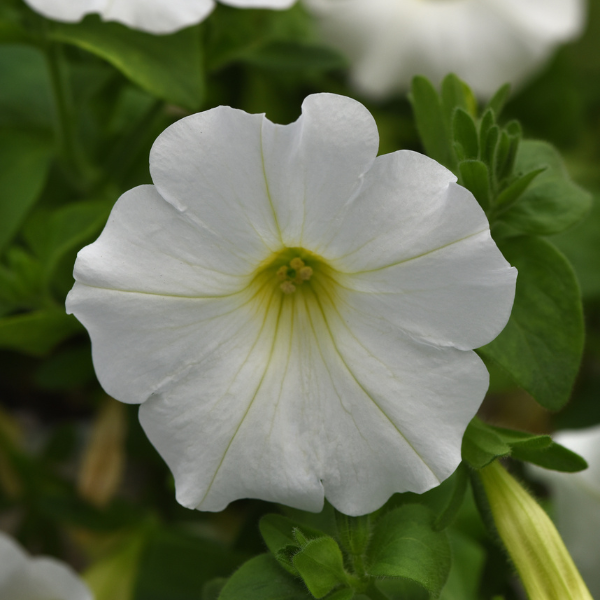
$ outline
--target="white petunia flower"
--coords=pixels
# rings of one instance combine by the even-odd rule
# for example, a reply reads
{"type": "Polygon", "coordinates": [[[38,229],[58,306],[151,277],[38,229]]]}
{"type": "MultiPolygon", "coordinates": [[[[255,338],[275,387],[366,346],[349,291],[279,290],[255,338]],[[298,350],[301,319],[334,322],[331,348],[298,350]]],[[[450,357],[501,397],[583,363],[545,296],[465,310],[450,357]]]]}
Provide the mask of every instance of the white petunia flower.
{"type": "Polygon", "coordinates": [[[488,97],[506,82],[519,83],[541,66],[558,44],[572,39],[580,33],[584,22],[585,7],[584,0],[304,0],[306,5],[320,20],[324,37],[344,52],[351,61],[353,82],[362,92],[373,97],[384,97],[392,93],[407,90],[414,75],[424,75],[437,84],[450,72],[454,72],[468,83],[479,97],[488,97]]]}
{"type": "Polygon", "coordinates": [[[237,498],[254,497],[313,511],[321,510],[324,496],[345,514],[361,515],[379,508],[395,491],[426,491],[448,477],[459,464],[462,434],[481,403],[488,385],[488,373],[472,349],[487,343],[501,331],[511,314],[516,275],[491,239],[487,219],[471,193],[455,183],[457,177],[431,159],[407,150],[377,158],[378,136],[374,119],[362,105],[341,95],[319,94],[306,98],[301,118],[290,126],[275,125],[265,118],[223,106],[183,119],[170,127],[156,140],[149,160],[154,186],[137,187],[120,197],[100,238],[79,253],[67,306],[91,333],[95,370],[106,392],[123,402],[142,403],[139,416],[146,433],[174,472],[178,501],[186,507],[218,511],[237,498]]]}
{"type": "Polygon", "coordinates": [[[53,558],[47,557],[41,557],[33,558],[27,555],[15,542],[12,538],[0,532],[0,599],[5,600],[92,600],[92,594],[84,583],[69,566],[53,558]]]}
{"type": "Polygon", "coordinates": [[[589,469],[578,473],[562,473],[535,467],[530,467],[531,472],[550,487],[554,499],[555,519],[557,527],[563,538],[564,542],[594,598],[600,598],[600,425],[582,430],[563,431],[553,437],[556,442],[583,456],[588,461],[589,469]]]}
{"type": "MultiPolygon", "coordinates": [[[[216,0],[25,0],[33,9],[50,19],[68,22],[78,22],[87,14],[98,13],[103,20],[120,22],[132,28],[156,34],[168,34],[203,21],[216,6],[216,0]]],[[[239,8],[251,8],[286,9],[292,6],[296,0],[218,0],[223,4],[239,8]]]]}

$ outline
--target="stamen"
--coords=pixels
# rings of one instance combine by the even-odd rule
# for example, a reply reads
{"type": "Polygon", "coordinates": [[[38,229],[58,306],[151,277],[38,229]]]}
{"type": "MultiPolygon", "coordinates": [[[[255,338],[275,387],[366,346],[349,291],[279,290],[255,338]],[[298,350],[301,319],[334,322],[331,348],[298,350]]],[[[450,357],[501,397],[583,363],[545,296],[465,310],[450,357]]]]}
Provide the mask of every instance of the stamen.
{"type": "Polygon", "coordinates": [[[296,290],[296,286],[290,281],[284,281],[280,286],[280,287],[284,294],[289,294],[287,295],[294,293],[296,290]]]}
{"type": "Polygon", "coordinates": [[[295,257],[290,261],[289,265],[281,265],[276,272],[277,278],[281,281],[280,288],[285,294],[291,294],[295,292],[297,287],[310,280],[313,274],[313,269],[305,264],[305,262],[299,257],[295,257]]]}

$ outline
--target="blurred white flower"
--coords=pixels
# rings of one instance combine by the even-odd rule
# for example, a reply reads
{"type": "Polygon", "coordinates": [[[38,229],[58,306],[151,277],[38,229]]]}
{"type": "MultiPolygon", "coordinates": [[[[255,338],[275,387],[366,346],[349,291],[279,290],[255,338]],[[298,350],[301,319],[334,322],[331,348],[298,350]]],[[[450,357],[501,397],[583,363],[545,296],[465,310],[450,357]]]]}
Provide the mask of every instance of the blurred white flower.
{"type": "Polygon", "coordinates": [[[562,473],[535,467],[530,467],[535,477],[548,485],[553,495],[556,525],[563,538],[566,546],[580,571],[594,598],[600,598],[600,425],[588,429],[563,431],[554,436],[556,442],[583,456],[588,461],[589,469],[578,473],[562,473]]]}
{"type": "Polygon", "coordinates": [[[143,403],[139,412],[143,428],[175,474],[178,501],[187,507],[218,511],[237,498],[259,498],[313,511],[321,510],[324,494],[340,511],[353,515],[374,511],[397,491],[424,492],[449,476],[459,464],[462,433],[482,401],[488,385],[488,373],[472,349],[487,343],[499,333],[509,319],[517,278],[491,238],[487,218],[470,192],[455,183],[457,177],[431,159],[408,150],[377,157],[378,135],[374,119],[361,104],[341,96],[318,94],[306,98],[301,118],[289,126],[274,125],[264,117],[222,106],[184,119],[169,127],[155,142],[149,162],[154,185],[137,187],[120,197],[99,240],[79,252],[67,307],[90,331],[96,372],[107,393],[124,402],[143,403]]]}
{"type": "Polygon", "coordinates": [[[0,599],[5,600],[92,600],[92,594],[84,583],[70,567],[51,557],[29,557],[12,538],[0,532],[0,599]]]}
{"type": "MultiPolygon", "coordinates": [[[[120,22],[132,28],[156,34],[168,34],[203,21],[216,6],[216,0],[25,0],[33,9],[50,19],[68,22],[77,22],[89,13],[98,13],[103,20],[120,22]]],[[[218,0],[223,4],[240,8],[286,9],[292,6],[296,0],[218,0]]]]}
{"type": "Polygon", "coordinates": [[[546,60],[557,45],[575,37],[582,31],[585,11],[584,0],[304,0],[307,7],[319,18],[325,39],[343,51],[351,61],[353,83],[364,93],[373,97],[384,97],[394,92],[405,91],[415,75],[424,75],[437,84],[451,71],[466,81],[478,96],[488,97],[506,82],[517,84],[535,71],[546,60]]]}

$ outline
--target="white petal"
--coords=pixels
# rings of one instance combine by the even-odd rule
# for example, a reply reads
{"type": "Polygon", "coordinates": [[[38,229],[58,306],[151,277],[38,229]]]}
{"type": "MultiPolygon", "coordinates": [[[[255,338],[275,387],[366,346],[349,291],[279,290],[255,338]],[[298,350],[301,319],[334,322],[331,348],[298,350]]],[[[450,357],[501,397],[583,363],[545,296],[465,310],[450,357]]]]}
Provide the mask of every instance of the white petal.
{"type": "Polygon", "coordinates": [[[107,2],[105,8],[101,12],[103,18],[108,21],[117,21],[135,29],[157,34],[168,34],[184,28],[201,22],[211,13],[215,6],[214,0],[116,0],[107,2]]]}
{"type": "Polygon", "coordinates": [[[187,297],[215,297],[237,292],[247,284],[249,276],[264,257],[265,249],[260,240],[253,246],[244,246],[241,239],[236,245],[231,239],[192,220],[162,199],[154,187],[149,185],[135,188],[125,193],[118,201],[112,211],[107,224],[99,239],[79,252],[74,273],[76,280],[91,286],[140,293],[187,297]]]}
{"type": "Polygon", "coordinates": [[[75,22],[80,21],[86,14],[102,12],[106,4],[106,0],[82,0],[75,2],[72,0],[25,0],[26,3],[39,13],[48,18],[60,21],[69,22],[75,22]]]}
{"type": "Polygon", "coordinates": [[[287,126],[276,125],[265,120],[263,127],[263,149],[265,170],[272,202],[276,210],[284,244],[289,247],[303,247],[315,250],[337,225],[347,202],[360,186],[363,174],[371,167],[377,153],[379,138],[374,119],[364,106],[349,98],[331,94],[315,94],[306,98],[302,106],[302,116],[294,123],[287,126]]]}
{"type": "Polygon", "coordinates": [[[71,600],[92,600],[92,594],[84,583],[70,567],[50,557],[30,558],[23,551],[12,539],[0,532],[0,595],[3,600],[46,600],[50,599],[71,600]]]}
{"type": "Polygon", "coordinates": [[[295,4],[296,0],[218,0],[223,4],[239,8],[255,8],[282,9],[286,9],[295,4]]]}
{"type": "Polygon", "coordinates": [[[556,45],[577,35],[583,23],[583,4],[581,0],[554,0],[548,4],[541,0],[510,0],[462,0],[438,2],[419,0],[304,0],[321,20],[325,38],[345,52],[353,63],[353,80],[364,93],[377,97],[383,97],[393,92],[407,90],[414,75],[425,75],[437,85],[448,72],[454,72],[469,83],[479,96],[488,97],[504,82],[518,83],[528,76],[545,60],[556,45]]]}
{"type": "Polygon", "coordinates": [[[344,220],[323,252],[331,264],[343,274],[335,276],[341,286],[337,294],[341,305],[355,311],[378,315],[381,322],[417,338],[441,346],[452,346],[465,350],[480,347],[496,337],[508,321],[514,297],[516,272],[506,261],[491,238],[487,218],[470,192],[453,183],[454,175],[424,156],[406,150],[378,158],[365,179],[365,184],[350,206],[344,220]]]}
{"type": "Polygon", "coordinates": [[[476,411],[487,388],[487,372],[475,354],[420,344],[378,328],[374,319],[355,324],[356,332],[351,332],[330,306],[322,307],[308,294],[284,298],[280,312],[270,308],[261,330],[244,328],[222,349],[228,360],[199,363],[187,376],[151,398],[140,408],[140,420],[148,435],[175,474],[178,500],[186,506],[219,511],[234,499],[248,497],[280,502],[306,510],[320,510],[324,493],[335,506],[347,514],[363,514],[378,509],[395,491],[426,491],[451,474],[460,461],[461,438],[467,424],[476,411]]]}
{"type": "Polygon", "coordinates": [[[183,213],[201,229],[209,231],[219,242],[229,255],[241,247],[255,265],[261,261],[266,250],[278,250],[281,246],[281,239],[266,181],[263,161],[261,133],[265,115],[250,115],[242,111],[225,107],[219,107],[180,120],[160,135],[151,150],[150,169],[154,183],[162,197],[183,213]]]}

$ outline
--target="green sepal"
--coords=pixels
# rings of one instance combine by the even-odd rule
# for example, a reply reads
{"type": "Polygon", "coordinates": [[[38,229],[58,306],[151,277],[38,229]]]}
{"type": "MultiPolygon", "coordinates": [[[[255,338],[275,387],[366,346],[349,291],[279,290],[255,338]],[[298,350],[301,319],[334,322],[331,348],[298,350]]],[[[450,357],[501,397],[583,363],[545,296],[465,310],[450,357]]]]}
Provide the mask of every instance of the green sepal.
{"type": "Polygon", "coordinates": [[[417,129],[427,155],[450,169],[454,171],[456,166],[451,141],[449,125],[445,116],[441,100],[436,90],[429,80],[418,75],[413,80],[409,98],[413,108],[417,129]]]}
{"type": "Polygon", "coordinates": [[[505,84],[496,92],[486,106],[486,110],[491,109],[497,117],[500,115],[507,101],[510,94],[511,88],[510,84],[505,84]]]}
{"type": "Polygon", "coordinates": [[[515,301],[508,324],[496,339],[478,350],[480,354],[504,368],[514,381],[533,396],[543,406],[551,410],[558,410],[566,404],[579,369],[583,349],[584,335],[584,322],[579,287],[571,266],[558,250],[543,239],[528,237],[515,237],[496,241],[506,259],[518,269],[515,301]]]}
{"type": "Polygon", "coordinates": [[[335,517],[338,534],[338,538],[343,549],[350,554],[355,555],[362,555],[366,550],[371,536],[372,526],[370,514],[358,517],[350,517],[336,510],[335,517]]]}
{"type": "Polygon", "coordinates": [[[458,108],[453,112],[452,127],[452,132],[454,140],[462,147],[464,154],[464,159],[468,160],[477,159],[479,155],[479,142],[476,124],[472,117],[462,108],[458,108]]]}
{"type": "Polygon", "coordinates": [[[488,168],[484,162],[477,160],[466,160],[459,163],[460,183],[470,191],[475,197],[484,211],[488,209],[490,202],[490,197],[489,174],[488,168]]]}
{"type": "Polygon", "coordinates": [[[240,567],[229,579],[223,588],[219,596],[219,600],[307,600],[307,594],[306,589],[298,579],[293,577],[279,566],[273,557],[269,554],[263,554],[253,558],[240,567]]]}
{"type": "Polygon", "coordinates": [[[481,469],[489,464],[498,457],[509,456],[511,453],[511,447],[491,428],[477,418],[474,418],[468,425],[463,438],[461,451],[463,460],[475,469],[481,469]]]}
{"type": "Polygon", "coordinates": [[[500,128],[496,125],[492,125],[488,130],[485,136],[485,138],[481,143],[481,160],[486,163],[489,169],[495,169],[496,154],[500,135],[500,128]]]}
{"type": "Polygon", "coordinates": [[[502,213],[501,218],[505,223],[521,232],[533,235],[550,235],[558,233],[580,221],[591,208],[591,195],[571,181],[558,152],[549,143],[537,141],[523,141],[520,146],[516,159],[515,168],[518,172],[527,173],[541,169],[545,169],[528,187],[517,202],[508,210],[502,213]]]}
{"type": "Polygon", "coordinates": [[[451,551],[446,533],[434,531],[435,514],[423,505],[406,504],[388,513],[379,519],[376,524],[367,556],[367,573],[374,577],[399,577],[412,581],[428,592],[433,599],[438,597],[447,579],[451,564],[451,551]]]}
{"type": "Polygon", "coordinates": [[[339,585],[348,584],[348,576],[344,568],[344,561],[342,553],[337,543],[330,537],[323,537],[307,541],[300,551],[293,556],[292,561],[295,568],[314,597],[318,599],[322,598],[339,585]]]}

